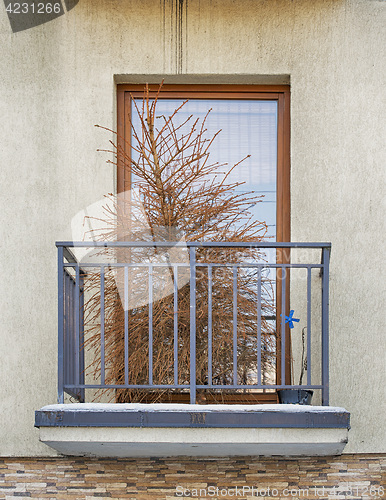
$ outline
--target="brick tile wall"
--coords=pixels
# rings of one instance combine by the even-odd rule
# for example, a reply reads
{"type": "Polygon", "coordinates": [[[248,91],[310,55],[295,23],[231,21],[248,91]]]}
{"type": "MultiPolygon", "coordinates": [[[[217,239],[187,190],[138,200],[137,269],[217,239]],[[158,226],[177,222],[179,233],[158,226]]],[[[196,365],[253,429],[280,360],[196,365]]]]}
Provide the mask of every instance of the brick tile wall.
{"type": "Polygon", "coordinates": [[[218,459],[173,458],[165,459],[112,459],[64,458],[0,458],[0,499],[11,499],[19,497],[42,499],[94,500],[99,499],[164,500],[179,498],[228,499],[278,498],[335,500],[342,499],[377,499],[386,498],[386,455],[359,454],[336,457],[285,459],[241,457],[218,459]]]}

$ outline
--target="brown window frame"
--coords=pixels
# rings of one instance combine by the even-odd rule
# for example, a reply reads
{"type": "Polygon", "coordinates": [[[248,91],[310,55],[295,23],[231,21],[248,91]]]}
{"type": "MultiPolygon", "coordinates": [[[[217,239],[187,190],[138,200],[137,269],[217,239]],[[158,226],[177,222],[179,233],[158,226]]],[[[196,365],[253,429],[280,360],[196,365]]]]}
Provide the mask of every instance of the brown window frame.
{"type": "MultiPolygon", "coordinates": [[[[277,176],[276,214],[276,242],[290,242],[290,102],[290,87],[286,85],[262,85],[191,84],[171,85],[163,85],[159,98],[195,99],[276,100],[278,104],[277,176]]],[[[126,116],[130,116],[132,98],[142,98],[144,93],[144,85],[138,84],[119,84],[117,88],[117,120],[118,150],[124,151],[126,155],[130,155],[131,139],[130,120],[126,120],[126,116]]],[[[117,194],[131,189],[130,168],[118,154],[117,171],[117,194]]],[[[286,324],[286,347],[285,380],[287,384],[291,383],[291,369],[290,332],[286,324]]],[[[278,262],[289,262],[289,256],[285,249],[277,249],[277,256],[278,262]]],[[[277,319],[281,314],[281,286],[277,286],[277,319]]],[[[278,363],[276,371],[277,381],[281,381],[281,363],[278,363]]],[[[286,289],[286,303],[289,304],[290,293],[289,280],[286,289]]],[[[149,85],[150,91],[155,93],[158,89],[159,85],[149,85]]],[[[277,348],[278,357],[280,355],[280,341],[277,348]]]]}

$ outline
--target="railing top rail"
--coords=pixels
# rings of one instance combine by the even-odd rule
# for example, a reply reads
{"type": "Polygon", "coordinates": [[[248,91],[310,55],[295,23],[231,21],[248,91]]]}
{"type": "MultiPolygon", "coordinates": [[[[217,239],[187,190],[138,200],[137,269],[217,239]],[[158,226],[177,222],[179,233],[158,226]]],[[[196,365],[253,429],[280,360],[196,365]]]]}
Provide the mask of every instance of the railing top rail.
{"type": "Polygon", "coordinates": [[[111,248],[115,247],[122,248],[135,248],[158,247],[173,248],[177,247],[218,248],[314,248],[316,249],[331,248],[331,242],[196,242],[169,242],[157,241],[153,242],[143,241],[129,242],[125,241],[103,242],[84,241],[80,242],[68,241],[57,241],[55,246],[70,248],[80,247],[93,248],[91,247],[111,248]]]}
{"type": "Polygon", "coordinates": [[[67,262],[73,263],[77,263],[77,259],[76,258],[69,248],[66,246],[63,247],[64,252],[63,250],[64,257],[69,261],[67,262]]]}

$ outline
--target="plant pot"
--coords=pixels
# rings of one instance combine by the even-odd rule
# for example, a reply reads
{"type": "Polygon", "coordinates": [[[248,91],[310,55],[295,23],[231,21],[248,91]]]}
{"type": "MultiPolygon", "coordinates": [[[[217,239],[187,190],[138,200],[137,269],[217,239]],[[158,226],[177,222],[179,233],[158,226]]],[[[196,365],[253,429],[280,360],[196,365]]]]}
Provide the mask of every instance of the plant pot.
{"type": "Polygon", "coordinates": [[[293,389],[279,389],[278,392],[279,403],[284,404],[293,404],[306,405],[310,405],[313,393],[313,390],[293,389]]]}

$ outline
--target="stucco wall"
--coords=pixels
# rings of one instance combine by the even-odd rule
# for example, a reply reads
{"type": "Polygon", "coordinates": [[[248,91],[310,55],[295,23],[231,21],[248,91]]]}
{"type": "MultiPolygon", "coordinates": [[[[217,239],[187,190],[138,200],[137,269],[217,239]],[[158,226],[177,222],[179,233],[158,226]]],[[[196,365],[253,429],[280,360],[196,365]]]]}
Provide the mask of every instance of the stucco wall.
{"type": "Polygon", "coordinates": [[[382,273],[384,210],[385,153],[383,148],[385,101],[382,89],[385,79],[385,2],[374,0],[249,0],[231,1],[82,0],[67,14],[42,26],[12,34],[4,8],[0,7],[1,56],[0,60],[1,212],[1,270],[0,455],[49,455],[51,450],[38,442],[38,431],[33,429],[34,409],[56,401],[56,367],[57,325],[55,240],[71,239],[70,222],[75,213],[115,188],[114,170],[95,149],[107,146],[109,135],[94,127],[95,123],[115,128],[115,81],[122,81],[160,80],[163,75],[173,75],[174,81],[231,83],[258,82],[291,82],[291,146],[292,240],[332,241],[331,284],[331,405],[346,407],[353,416],[347,452],[381,452],[386,450],[384,381],[385,377],[384,292],[382,273]]]}

